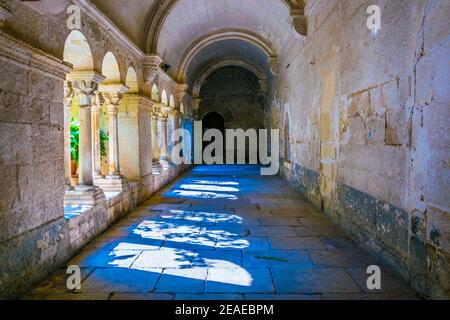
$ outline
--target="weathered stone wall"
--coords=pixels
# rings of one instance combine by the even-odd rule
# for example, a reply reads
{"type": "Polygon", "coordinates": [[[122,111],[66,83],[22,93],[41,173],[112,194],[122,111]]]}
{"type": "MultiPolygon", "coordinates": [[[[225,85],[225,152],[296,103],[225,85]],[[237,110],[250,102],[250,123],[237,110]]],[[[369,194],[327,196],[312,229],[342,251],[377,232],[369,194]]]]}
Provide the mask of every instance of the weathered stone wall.
{"type": "MultiPolygon", "coordinates": [[[[48,12],[39,7],[47,2],[26,3],[11,0],[5,2],[12,11],[12,16],[2,23],[0,37],[0,193],[0,298],[15,298],[67,260],[78,250],[168,182],[183,171],[185,167],[169,168],[156,177],[151,175],[151,161],[145,161],[149,154],[150,128],[145,115],[148,106],[144,103],[139,105],[140,116],[135,119],[137,139],[139,181],[130,183],[130,188],[77,216],[70,219],[64,219],[64,156],[63,89],[65,76],[72,69],[62,61],[65,40],[70,31],[66,27],[67,15],[64,11],[69,1],[60,1],[61,8],[52,5],[48,12]]],[[[143,83],[142,61],[124,45],[114,39],[108,30],[102,28],[85,13],[83,17],[82,31],[90,44],[94,59],[94,69],[100,73],[104,55],[109,51],[113,52],[118,61],[121,72],[121,78],[125,83],[125,73],[129,66],[134,66],[137,72],[142,94],[149,92],[148,86],[143,83]]]]}
{"type": "Polygon", "coordinates": [[[450,32],[448,28],[449,2],[436,0],[422,1],[378,1],[373,2],[382,8],[381,30],[374,34],[366,26],[368,5],[363,1],[316,1],[308,13],[308,37],[305,41],[294,40],[286,46],[280,68],[281,72],[273,101],[273,125],[282,129],[286,112],[290,118],[290,140],[292,152],[292,168],[283,168],[283,174],[307,195],[361,244],[395,267],[426,298],[450,298],[450,252],[449,248],[450,220],[450,166],[450,142],[448,137],[450,113],[449,73],[450,32]]]}
{"type": "Polygon", "coordinates": [[[59,243],[65,237],[63,217],[64,175],[63,162],[63,78],[70,69],[60,61],[17,40],[0,31],[0,118],[0,227],[2,231],[0,237],[0,292],[12,290],[20,285],[19,281],[33,281],[47,268],[52,267],[65,258],[64,250],[59,250],[59,243]]]}

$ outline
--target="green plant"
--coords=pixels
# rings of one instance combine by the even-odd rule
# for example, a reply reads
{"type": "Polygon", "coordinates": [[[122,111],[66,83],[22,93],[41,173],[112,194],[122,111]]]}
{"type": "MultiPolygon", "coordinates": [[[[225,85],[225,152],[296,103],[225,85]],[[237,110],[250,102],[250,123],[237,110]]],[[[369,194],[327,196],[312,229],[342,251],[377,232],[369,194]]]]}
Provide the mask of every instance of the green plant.
{"type": "MultiPolygon", "coordinates": [[[[76,119],[72,118],[70,120],[70,139],[71,155],[71,159],[76,162],[77,166],[79,162],[79,123],[74,120],[76,119]]],[[[106,149],[105,142],[109,140],[109,138],[107,134],[101,129],[100,130],[100,153],[102,158],[106,156],[106,149]]]]}
{"type": "Polygon", "coordinates": [[[74,120],[76,119],[72,118],[70,120],[70,144],[71,156],[71,160],[76,162],[77,166],[79,162],[79,156],[78,158],[79,152],[79,123],[74,120]]]}
{"type": "Polygon", "coordinates": [[[109,136],[101,129],[100,130],[100,150],[101,158],[106,157],[106,149],[105,142],[109,140],[109,136]]]}

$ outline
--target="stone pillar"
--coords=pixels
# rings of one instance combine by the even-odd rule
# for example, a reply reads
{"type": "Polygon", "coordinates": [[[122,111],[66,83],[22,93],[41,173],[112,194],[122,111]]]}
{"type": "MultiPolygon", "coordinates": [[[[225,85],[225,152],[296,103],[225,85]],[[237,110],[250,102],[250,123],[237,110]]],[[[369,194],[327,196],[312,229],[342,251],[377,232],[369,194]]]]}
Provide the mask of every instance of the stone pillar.
{"type": "Polygon", "coordinates": [[[117,95],[111,99],[107,99],[108,120],[109,142],[109,168],[108,175],[109,177],[120,176],[119,152],[118,131],[118,103],[120,99],[117,95]]]}
{"type": "Polygon", "coordinates": [[[88,104],[84,105],[80,104],[79,117],[79,159],[78,180],[78,184],[77,189],[82,188],[82,189],[89,188],[93,185],[92,154],[92,140],[91,133],[92,135],[91,120],[91,105],[88,104]]]}
{"type": "Polygon", "coordinates": [[[103,94],[108,111],[108,117],[109,139],[108,146],[109,146],[108,163],[109,167],[108,174],[104,179],[100,178],[95,180],[96,185],[100,186],[104,190],[110,192],[122,192],[129,188],[127,180],[120,172],[119,155],[118,117],[119,103],[122,96],[124,94],[128,91],[128,87],[121,84],[106,84],[100,86],[100,90],[103,94]]]}
{"type": "Polygon", "coordinates": [[[68,75],[68,79],[72,80],[75,90],[78,95],[79,101],[79,154],[78,185],[74,187],[74,190],[70,190],[66,192],[64,201],[65,205],[90,205],[94,206],[105,199],[103,191],[94,185],[93,181],[92,150],[92,135],[91,112],[95,91],[98,83],[104,80],[104,77],[98,75],[92,71],[77,71],[68,75]]]}
{"type": "Polygon", "coordinates": [[[168,162],[167,149],[167,141],[168,137],[167,130],[167,114],[163,113],[159,118],[161,133],[161,146],[160,159],[159,161],[163,169],[168,168],[169,164],[168,162]]]}
{"type": "Polygon", "coordinates": [[[179,114],[178,110],[170,110],[168,114],[168,121],[167,125],[168,135],[168,142],[167,155],[169,160],[171,161],[171,154],[173,149],[175,145],[175,142],[173,138],[174,136],[174,131],[180,127],[179,118],[179,114]]]}
{"type": "Polygon", "coordinates": [[[64,166],[65,188],[66,190],[70,190],[72,188],[71,183],[71,145],[70,140],[71,142],[70,135],[70,115],[71,105],[74,93],[71,81],[65,81],[64,86],[64,166]]]}
{"type": "Polygon", "coordinates": [[[200,107],[201,99],[199,98],[195,98],[193,100],[192,99],[193,115],[195,119],[198,115],[198,112],[200,107]]]}
{"type": "Polygon", "coordinates": [[[151,115],[151,122],[152,142],[152,160],[154,161],[158,161],[160,153],[159,153],[158,132],[158,112],[154,109],[151,115]]]}
{"type": "Polygon", "coordinates": [[[100,143],[101,145],[100,136],[100,115],[101,109],[100,94],[97,89],[94,93],[94,99],[91,111],[92,130],[93,166],[93,175],[94,179],[102,178],[101,171],[101,152],[100,143]]]}

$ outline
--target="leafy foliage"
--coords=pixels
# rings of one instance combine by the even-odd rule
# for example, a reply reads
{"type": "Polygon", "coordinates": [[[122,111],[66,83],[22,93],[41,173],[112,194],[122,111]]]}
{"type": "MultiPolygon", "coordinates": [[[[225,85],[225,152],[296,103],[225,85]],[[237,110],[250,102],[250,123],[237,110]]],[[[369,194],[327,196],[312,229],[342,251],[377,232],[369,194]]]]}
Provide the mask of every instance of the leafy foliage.
{"type": "MultiPolygon", "coordinates": [[[[70,120],[70,141],[71,155],[71,159],[77,163],[78,166],[79,160],[79,123],[74,120],[73,116],[70,120]]],[[[109,138],[107,134],[101,129],[100,130],[100,153],[102,158],[106,156],[106,147],[105,142],[109,140],[109,138]]]]}

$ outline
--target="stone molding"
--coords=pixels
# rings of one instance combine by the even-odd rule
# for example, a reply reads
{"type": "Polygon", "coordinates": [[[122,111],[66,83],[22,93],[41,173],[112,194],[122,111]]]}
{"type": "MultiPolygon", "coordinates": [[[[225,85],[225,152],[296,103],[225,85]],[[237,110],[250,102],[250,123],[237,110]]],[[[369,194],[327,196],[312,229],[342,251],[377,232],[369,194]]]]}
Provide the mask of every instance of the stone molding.
{"type": "Polygon", "coordinates": [[[142,60],[146,54],[142,50],[123,33],[111,20],[98,9],[92,1],[88,0],[73,0],[74,4],[82,8],[85,13],[92,19],[100,25],[113,39],[122,44],[134,54],[135,54],[137,58],[142,60]]]}
{"type": "Polygon", "coordinates": [[[155,103],[150,97],[143,95],[131,93],[127,93],[125,94],[124,94],[121,100],[121,103],[125,103],[130,104],[137,105],[146,109],[151,112],[155,103]]]}
{"type": "Polygon", "coordinates": [[[9,18],[12,14],[12,12],[8,5],[2,1],[0,3],[0,23],[9,18]]]}
{"type": "Polygon", "coordinates": [[[263,93],[267,91],[267,76],[264,71],[257,66],[249,62],[239,59],[230,59],[232,58],[218,61],[214,61],[208,65],[200,71],[199,75],[194,82],[192,90],[192,95],[194,98],[198,98],[200,93],[201,88],[206,79],[216,70],[226,66],[237,66],[242,67],[255,74],[258,79],[260,85],[260,89],[263,93]]]}
{"type": "Polygon", "coordinates": [[[20,66],[26,69],[31,69],[45,76],[48,76],[60,80],[65,80],[67,75],[72,69],[72,65],[59,59],[16,38],[0,30],[0,59],[20,66]]]}
{"type": "MultiPolygon", "coordinates": [[[[147,24],[144,29],[142,33],[142,37],[141,42],[142,47],[149,52],[157,52],[159,37],[161,31],[164,23],[171,11],[177,4],[181,0],[161,0],[151,7],[148,13],[146,18],[147,24]]],[[[302,8],[303,4],[303,1],[301,2],[297,0],[280,0],[285,4],[289,10],[296,8],[300,5],[302,8]]]]}
{"type": "Polygon", "coordinates": [[[316,4],[318,3],[318,0],[308,0],[304,9],[304,13],[306,16],[310,16],[315,8],[316,8],[316,4]]]}
{"type": "Polygon", "coordinates": [[[228,29],[217,30],[204,35],[194,41],[190,47],[186,49],[179,61],[175,74],[176,79],[181,82],[185,80],[188,68],[193,58],[205,47],[218,41],[233,39],[238,39],[253,44],[264,52],[271,60],[277,59],[278,55],[276,50],[270,42],[258,35],[247,30],[230,28],[228,29]]]}
{"type": "Polygon", "coordinates": [[[298,35],[302,37],[306,37],[307,35],[307,17],[304,13],[302,9],[295,9],[297,10],[293,10],[289,13],[292,19],[292,26],[295,31],[298,35]]]}

